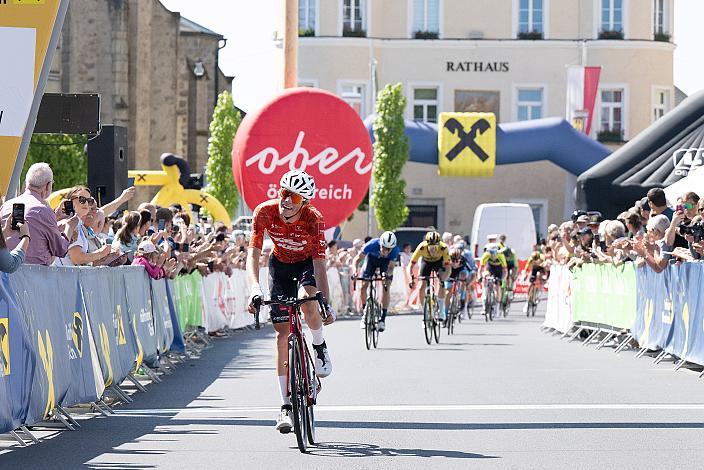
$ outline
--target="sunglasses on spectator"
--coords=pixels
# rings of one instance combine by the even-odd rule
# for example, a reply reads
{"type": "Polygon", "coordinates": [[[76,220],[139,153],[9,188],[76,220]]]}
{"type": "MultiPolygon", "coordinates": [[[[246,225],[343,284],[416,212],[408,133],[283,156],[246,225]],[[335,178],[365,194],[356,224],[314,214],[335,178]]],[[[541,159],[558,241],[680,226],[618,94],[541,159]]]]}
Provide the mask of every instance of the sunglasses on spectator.
{"type": "Polygon", "coordinates": [[[290,197],[293,204],[299,204],[303,201],[303,197],[302,196],[287,189],[281,188],[279,192],[280,197],[282,200],[287,198],[290,197]]]}
{"type": "Polygon", "coordinates": [[[73,199],[77,199],[80,204],[86,204],[90,206],[94,205],[95,203],[95,199],[91,197],[90,197],[79,196],[73,199]]]}
{"type": "Polygon", "coordinates": [[[698,210],[699,213],[704,212],[704,207],[699,207],[698,210]]]}

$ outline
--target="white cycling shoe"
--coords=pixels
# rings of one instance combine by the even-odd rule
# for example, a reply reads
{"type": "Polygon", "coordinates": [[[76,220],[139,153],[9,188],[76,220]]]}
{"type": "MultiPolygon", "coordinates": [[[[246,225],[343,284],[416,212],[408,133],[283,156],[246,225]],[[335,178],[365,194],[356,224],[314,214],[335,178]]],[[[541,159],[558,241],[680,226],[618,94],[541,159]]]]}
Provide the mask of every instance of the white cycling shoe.
{"type": "Polygon", "coordinates": [[[366,325],[365,316],[363,315],[360,321],[360,329],[365,329],[366,327],[366,325]]]}
{"type": "Polygon", "coordinates": [[[276,430],[283,434],[286,434],[291,432],[293,428],[293,424],[291,414],[292,410],[282,407],[276,423],[276,430]]]}
{"type": "Polygon", "coordinates": [[[383,321],[379,321],[377,324],[377,330],[378,332],[382,332],[385,331],[385,322],[383,321]]]}
{"type": "Polygon", "coordinates": [[[328,349],[324,341],[320,346],[312,345],[315,353],[315,371],[317,376],[321,378],[327,377],[331,374],[332,370],[332,365],[329,354],[328,349]]]}

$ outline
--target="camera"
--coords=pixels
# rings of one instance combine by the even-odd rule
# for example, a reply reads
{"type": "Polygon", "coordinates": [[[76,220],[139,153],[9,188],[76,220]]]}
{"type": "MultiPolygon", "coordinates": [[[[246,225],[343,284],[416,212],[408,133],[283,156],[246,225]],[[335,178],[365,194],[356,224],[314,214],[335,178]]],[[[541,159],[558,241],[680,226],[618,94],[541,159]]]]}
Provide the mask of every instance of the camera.
{"type": "Polygon", "coordinates": [[[682,236],[689,235],[693,236],[696,242],[701,241],[704,237],[704,222],[699,222],[694,224],[688,225],[683,225],[685,224],[679,226],[679,231],[682,236]]]}

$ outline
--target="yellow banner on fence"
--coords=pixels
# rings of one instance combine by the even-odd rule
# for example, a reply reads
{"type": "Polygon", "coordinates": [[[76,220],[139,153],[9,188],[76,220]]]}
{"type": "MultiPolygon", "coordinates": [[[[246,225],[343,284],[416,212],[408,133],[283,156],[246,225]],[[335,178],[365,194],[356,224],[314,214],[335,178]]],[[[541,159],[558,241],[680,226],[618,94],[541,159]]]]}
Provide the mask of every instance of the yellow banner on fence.
{"type": "Polygon", "coordinates": [[[496,163],[496,116],[492,113],[464,113],[446,112],[440,114],[438,129],[438,161],[439,165],[438,174],[442,176],[462,176],[489,177],[493,176],[496,163]]]}

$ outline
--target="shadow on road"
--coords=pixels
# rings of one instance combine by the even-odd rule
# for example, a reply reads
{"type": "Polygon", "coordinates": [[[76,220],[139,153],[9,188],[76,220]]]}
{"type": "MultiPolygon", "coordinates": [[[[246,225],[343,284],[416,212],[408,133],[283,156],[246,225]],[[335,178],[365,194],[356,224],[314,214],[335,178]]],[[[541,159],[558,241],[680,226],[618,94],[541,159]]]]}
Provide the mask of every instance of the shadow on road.
{"type": "Polygon", "coordinates": [[[354,458],[373,457],[397,457],[401,456],[420,457],[442,457],[454,459],[495,459],[501,457],[493,456],[488,456],[480,454],[449,450],[421,449],[385,448],[371,444],[340,442],[323,442],[309,448],[309,454],[314,456],[329,457],[354,458]]]}

